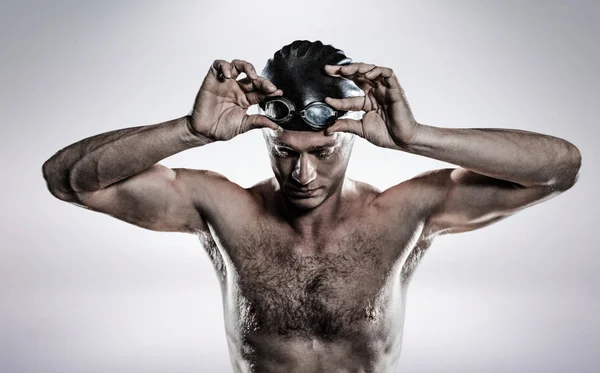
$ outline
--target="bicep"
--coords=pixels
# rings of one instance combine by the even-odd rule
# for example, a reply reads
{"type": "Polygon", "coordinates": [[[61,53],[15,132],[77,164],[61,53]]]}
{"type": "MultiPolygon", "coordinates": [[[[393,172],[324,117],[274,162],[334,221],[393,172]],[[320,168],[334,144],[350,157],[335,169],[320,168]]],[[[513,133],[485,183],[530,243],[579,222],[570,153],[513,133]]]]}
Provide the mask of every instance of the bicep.
{"type": "Polygon", "coordinates": [[[190,186],[195,176],[193,170],[179,169],[171,169],[156,163],[150,168],[101,190],[92,192],[77,193],[77,199],[74,203],[93,210],[107,214],[116,218],[141,227],[157,231],[163,231],[194,232],[205,227],[196,196],[190,186]]]}
{"type": "Polygon", "coordinates": [[[423,184],[428,200],[428,218],[426,224],[428,231],[436,234],[466,232],[486,226],[513,214],[520,210],[551,198],[559,193],[550,185],[542,185],[526,187],[504,180],[494,178],[473,172],[463,168],[439,170],[424,176],[423,184]]]}

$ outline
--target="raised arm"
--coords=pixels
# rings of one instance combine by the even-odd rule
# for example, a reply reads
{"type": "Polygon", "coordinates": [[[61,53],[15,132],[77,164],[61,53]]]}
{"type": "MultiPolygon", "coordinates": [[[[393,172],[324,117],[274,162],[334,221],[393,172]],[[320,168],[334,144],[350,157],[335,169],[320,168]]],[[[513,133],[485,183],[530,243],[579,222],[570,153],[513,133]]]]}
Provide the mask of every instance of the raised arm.
{"type": "Polygon", "coordinates": [[[356,134],[379,146],[425,156],[460,166],[459,168],[438,170],[426,173],[385,191],[378,199],[383,205],[393,207],[408,190],[421,205],[417,207],[426,223],[425,234],[464,232],[478,228],[499,220],[519,210],[551,198],[571,188],[577,180],[582,158],[578,148],[564,139],[527,131],[511,129],[448,129],[420,124],[415,120],[398,79],[391,69],[362,63],[355,63],[343,66],[326,66],[326,72],[332,75],[340,75],[354,80],[364,92],[365,96],[340,99],[325,99],[336,109],[362,111],[366,112],[361,120],[339,119],[327,132],[344,131],[356,134]]]}
{"type": "Polygon", "coordinates": [[[59,151],[44,163],[42,170],[50,192],[59,199],[111,215],[117,218],[151,230],[192,232],[205,227],[203,217],[214,205],[214,199],[227,191],[234,193],[243,193],[243,189],[214,173],[203,171],[180,169],[170,169],[157,163],[164,158],[190,148],[202,146],[214,141],[225,141],[254,128],[269,127],[276,129],[276,124],[261,115],[246,115],[246,109],[265,97],[282,94],[271,82],[258,76],[250,63],[239,60],[229,62],[217,60],[212,65],[199,91],[191,114],[180,118],[158,124],[121,129],[86,138],[59,151]],[[239,80],[235,80],[243,71],[248,76],[239,80]]]}
{"type": "Polygon", "coordinates": [[[431,233],[455,233],[473,230],[490,224],[513,214],[518,211],[554,197],[572,187],[577,181],[581,164],[581,155],[577,147],[565,140],[544,134],[512,129],[450,129],[421,125],[410,143],[406,145],[406,151],[459,165],[459,168],[438,170],[420,175],[412,180],[418,185],[426,203],[428,215],[427,230],[431,233]]]}

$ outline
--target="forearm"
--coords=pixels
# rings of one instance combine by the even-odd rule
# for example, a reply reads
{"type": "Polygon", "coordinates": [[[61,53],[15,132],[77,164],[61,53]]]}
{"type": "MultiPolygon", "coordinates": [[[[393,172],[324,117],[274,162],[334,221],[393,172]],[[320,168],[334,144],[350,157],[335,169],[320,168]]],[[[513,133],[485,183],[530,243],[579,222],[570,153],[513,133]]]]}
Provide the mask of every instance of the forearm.
{"type": "Polygon", "coordinates": [[[44,163],[43,172],[49,188],[54,195],[98,190],[145,170],[161,160],[167,157],[187,149],[203,145],[211,141],[192,132],[188,125],[187,117],[183,117],[161,123],[152,125],[127,128],[104,133],[81,140],[61,150],[44,163]]]}
{"type": "Polygon", "coordinates": [[[460,166],[475,172],[496,178],[510,181],[525,186],[554,184],[558,187],[569,187],[575,183],[581,163],[581,155],[577,147],[565,140],[555,137],[521,130],[505,129],[457,129],[420,125],[419,129],[409,145],[402,149],[411,153],[428,157],[460,166]]]}

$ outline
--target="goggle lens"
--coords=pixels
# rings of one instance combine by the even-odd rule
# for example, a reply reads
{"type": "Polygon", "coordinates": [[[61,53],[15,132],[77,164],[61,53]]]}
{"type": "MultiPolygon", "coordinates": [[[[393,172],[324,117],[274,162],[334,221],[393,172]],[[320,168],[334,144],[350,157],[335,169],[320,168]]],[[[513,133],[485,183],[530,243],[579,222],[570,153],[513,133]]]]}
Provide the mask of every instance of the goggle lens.
{"type": "Polygon", "coordinates": [[[329,107],[324,105],[316,105],[309,108],[305,111],[305,119],[312,124],[322,126],[320,125],[325,125],[330,123],[332,119],[336,118],[336,112],[329,107]]]}
{"type": "MultiPolygon", "coordinates": [[[[325,104],[320,103],[316,103],[310,105],[299,113],[308,124],[314,129],[318,129],[323,128],[332,123],[336,119],[338,113],[332,108],[325,104]]],[[[291,119],[293,112],[293,104],[283,99],[273,99],[266,102],[264,106],[265,115],[273,120],[280,123],[286,122],[291,119]]]]}
{"type": "Polygon", "coordinates": [[[269,117],[276,120],[282,120],[288,117],[290,113],[290,109],[284,102],[280,101],[271,101],[266,103],[265,108],[265,114],[269,117]]]}

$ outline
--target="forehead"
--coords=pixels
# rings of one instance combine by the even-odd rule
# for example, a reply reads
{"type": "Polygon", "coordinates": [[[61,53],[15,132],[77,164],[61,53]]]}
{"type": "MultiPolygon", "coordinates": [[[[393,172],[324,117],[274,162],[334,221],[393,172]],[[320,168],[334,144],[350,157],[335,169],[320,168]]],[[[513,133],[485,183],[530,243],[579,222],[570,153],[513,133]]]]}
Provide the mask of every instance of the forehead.
{"type": "Polygon", "coordinates": [[[319,147],[324,147],[341,146],[347,134],[337,132],[328,136],[324,134],[324,131],[315,132],[303,131],[291,131],[280,128],[277,131],[269,129],[264,130],[265,137],[270,145],[288,147],[292,149],[302,150],[319,147]]]}

